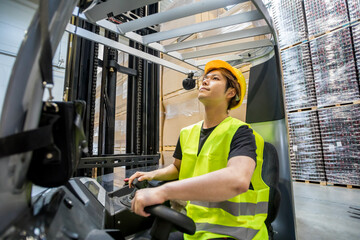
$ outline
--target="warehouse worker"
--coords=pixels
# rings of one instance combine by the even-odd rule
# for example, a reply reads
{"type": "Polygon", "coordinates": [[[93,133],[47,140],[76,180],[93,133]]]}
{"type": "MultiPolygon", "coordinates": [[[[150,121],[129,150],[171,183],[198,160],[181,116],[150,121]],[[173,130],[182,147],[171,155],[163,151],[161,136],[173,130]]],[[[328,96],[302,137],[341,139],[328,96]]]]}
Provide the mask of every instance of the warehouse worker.
{"type": "Polygon", "coordinates": [[[150,216],[143,210],[146,206],[160,204],[168,200],[183,200],[188,201],[186,207],[187,215],[194,220],[196,227],[196,232],[193,236],[185,234],[184,239],[268,239],[267,229],[264,222],[267,216],[269,188],[263,181],[261,176],[264,142],[261,136],[251,129],[249,125],[237,119],[228,116],[229,110],[240,106],[244,97],[246,89],[245,80],[241,72],[226,62],[219,60],[215,60],[206,63],[203,79],[198,94],[198,98],[205,108],[204,120],[181,130],[179,140],[174,155],[175,159],[173,163],[167,167],[150,172],[137,172],[129,178],[129,185],[136,177],[140,180],[157,180],[164,181],[178,179],[158,187],[138,190],[132,202],[132,210],[136,213],[143,216],[150,216]]]}

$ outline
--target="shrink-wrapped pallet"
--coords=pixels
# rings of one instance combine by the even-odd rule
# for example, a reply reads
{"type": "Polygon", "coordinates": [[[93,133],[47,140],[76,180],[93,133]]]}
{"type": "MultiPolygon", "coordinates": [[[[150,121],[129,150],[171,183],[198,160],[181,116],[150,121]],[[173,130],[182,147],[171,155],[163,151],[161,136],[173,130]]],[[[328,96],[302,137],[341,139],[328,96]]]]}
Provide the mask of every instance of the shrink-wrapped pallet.
{"type": "Polygon", "coordinates": [[[320,182],[325,180],[324,164],[322,156],[322,149],[319,125],[318,119],[316,111],[307,111],[288,114],[289,133],[290,141],[290,153],[292,176],[294,180],[301,180],[316,181],[320,182]]]}
{"type": "Polygon", "coordinates": [[[321,133],[325,168],[327,181],[331,183],[351,185],[355,185],[360,186],[360,108],[360,104],[351,105],[322,109],[318,111],[319,115],[321,133]]]}

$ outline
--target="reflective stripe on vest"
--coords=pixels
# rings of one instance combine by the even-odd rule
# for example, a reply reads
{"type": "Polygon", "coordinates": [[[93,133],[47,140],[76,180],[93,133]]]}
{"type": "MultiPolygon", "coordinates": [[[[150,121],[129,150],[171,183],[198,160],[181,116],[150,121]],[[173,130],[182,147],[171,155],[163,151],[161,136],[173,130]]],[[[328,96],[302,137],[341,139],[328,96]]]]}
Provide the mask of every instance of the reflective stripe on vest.
{"type": "Polygon", "coordinates": [[[234,216],[246,215],[267,214],[268,210],[268,202],[260,202],[256,203],[242,202],[238,203],[238,202],[225,201],[219,202],[211,202],[195,201],[191,201],[190,204],[210,208],[219,208],[225,211],[234,216]]]}
{"type": "Polygon", "coordinates": [[[255,235],[260,231],[258,230],[249,228],[239,227],[232,227],[219,225],[206,223],[196,223],[196,230],[199,231],[210,231],[219,234],[224,235],[228,235],[237,239],[242,240],[249,240],[253,239],[255,235]]]}
{"type": "MultiPolygon", "coordinates": [[[[221,237],[232,237],[238,239],[268,239],[267,229],[264,222],[267,216],[269,192],[269,188],[262,179],[261,174],[263,159],[263,155],[264,141],[260,135],[253,131],[255,137],[256,145],[257,163],[251,180],[254,190],[250,190],[225,201],[219,202],[204,202],[196,201],[188,202],[187,207],[187,213],[189,217],[193,219],[196,224],[197,228],[195,235],[184,235],[185,239],[207,239],[221,237]]],[[[182,129],[180,136],[180,143],[183,155],[179,176],[180,180],[209,173],[226,167],[232,139],[238,128],[243,125],[249,125],[234,118],[228,117],[217,126],[208,137],[199,153],[198,148],[202,121],[189,127],[182,129]]]]}

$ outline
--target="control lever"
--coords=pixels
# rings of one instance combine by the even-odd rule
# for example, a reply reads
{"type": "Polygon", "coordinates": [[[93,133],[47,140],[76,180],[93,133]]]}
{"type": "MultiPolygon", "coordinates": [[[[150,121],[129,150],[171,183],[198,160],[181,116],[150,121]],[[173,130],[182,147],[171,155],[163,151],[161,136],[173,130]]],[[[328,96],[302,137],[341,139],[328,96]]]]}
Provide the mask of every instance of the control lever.
{"type": "Polygon", "coordinates": [[[147,180],[141,181],[138,180],[138,178],[135,178],[132,183],[132,187],[133,185],[136,189],[140,189],[147,188],[148,186],[148,182],[147,180]]]}
{"type": "Polygon", "coordinates": [[[134,190],[128,195],[121,198],[120,201],[121,203],[129,208],[131,208],[131,202],[132,200],[135,196],[137,190],[140,189],[146,188],[148,186],[148,182],[146,180],[142,181],[138,181],[138,180],[139,179],[135,178],[132,183],[132,186],[134,186],[134,190]]]}
{"type": "Polygon", "coordinates": [[[147,188],[148,186],[148,182],[146,180],[142,181],[138,181],[138,178],[135,178],[132,183],[132,186],[134,186],[134,189],[130,195],[129,198],[131,200],[133,199],[137,190],[140,189],[147,188]]]}

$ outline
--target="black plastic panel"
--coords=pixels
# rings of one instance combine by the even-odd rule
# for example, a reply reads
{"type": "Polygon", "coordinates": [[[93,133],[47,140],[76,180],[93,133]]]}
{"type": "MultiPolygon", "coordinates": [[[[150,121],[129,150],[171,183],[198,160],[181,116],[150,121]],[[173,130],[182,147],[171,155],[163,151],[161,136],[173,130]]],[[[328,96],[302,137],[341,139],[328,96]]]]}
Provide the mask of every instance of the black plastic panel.
{"type": "Polygon", "coordinates": [[[247,123],[254,123],[271,121],[278,120],[285,118],[281,80],[280,75],[279,77],[275,56],[269,60],[250,69],[250,74],[248,92],[246,120],[247,123]]]}

